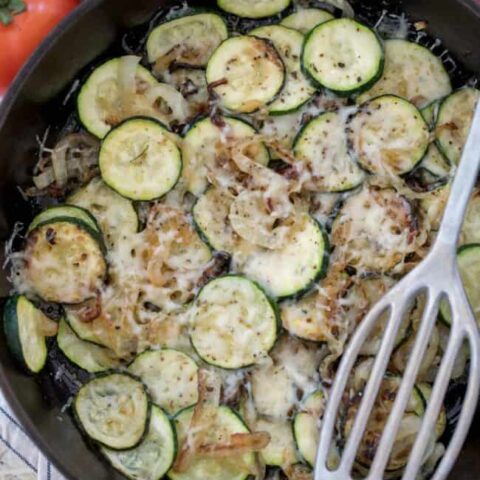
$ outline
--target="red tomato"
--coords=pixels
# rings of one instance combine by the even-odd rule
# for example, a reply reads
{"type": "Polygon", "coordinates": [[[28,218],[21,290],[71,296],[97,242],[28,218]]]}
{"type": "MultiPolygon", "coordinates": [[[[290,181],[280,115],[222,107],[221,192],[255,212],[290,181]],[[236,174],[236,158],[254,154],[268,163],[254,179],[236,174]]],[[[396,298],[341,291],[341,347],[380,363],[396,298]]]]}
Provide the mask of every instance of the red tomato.
{"type": "MultiPolygon", "coordinates": [[[[5,26],[0,20],[0,97],[3,95],[16,74],[36,48],[57,23],[78,5],[79,0],[24,0],[26,10],[13,16],[11,23],[5,26]]],[[[18,0],[14,3],[10,0],[12,5],[18,5],[18,0]]]]}

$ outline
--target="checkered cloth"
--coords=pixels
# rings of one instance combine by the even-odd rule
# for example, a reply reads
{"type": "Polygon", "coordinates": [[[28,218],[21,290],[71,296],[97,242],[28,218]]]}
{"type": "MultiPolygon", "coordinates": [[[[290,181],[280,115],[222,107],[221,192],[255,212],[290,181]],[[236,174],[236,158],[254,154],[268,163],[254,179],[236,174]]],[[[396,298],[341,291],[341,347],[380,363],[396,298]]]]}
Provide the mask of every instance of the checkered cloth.
{"type": "Polygon", "coordinates": [[[29,438],[23,428],[13,414],[0,391],[0,480],[66,480],[63,476],[57,472],[51,464],[39,451],[29,438]]]}

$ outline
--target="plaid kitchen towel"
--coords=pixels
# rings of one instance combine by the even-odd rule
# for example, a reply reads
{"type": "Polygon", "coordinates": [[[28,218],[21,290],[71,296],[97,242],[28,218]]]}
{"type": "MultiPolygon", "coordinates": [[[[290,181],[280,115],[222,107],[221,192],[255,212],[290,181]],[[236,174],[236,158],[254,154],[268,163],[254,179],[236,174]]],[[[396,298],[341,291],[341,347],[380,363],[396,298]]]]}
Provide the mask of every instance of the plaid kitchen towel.
{"type": "Polygon", "coordinates": [[[63,476],[57,472],[48,460],[40,453],[38,449],[29,438],[24,430],[11,411],[11,410],[0,391],[0,480],[66,480],[63,476]]]}

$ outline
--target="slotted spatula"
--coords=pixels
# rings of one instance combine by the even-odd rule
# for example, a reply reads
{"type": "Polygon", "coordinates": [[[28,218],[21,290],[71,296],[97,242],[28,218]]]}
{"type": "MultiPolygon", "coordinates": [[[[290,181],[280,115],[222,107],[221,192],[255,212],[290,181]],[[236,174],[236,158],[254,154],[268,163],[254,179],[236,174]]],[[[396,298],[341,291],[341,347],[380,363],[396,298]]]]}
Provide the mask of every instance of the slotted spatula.
{"type": "Polygon", "coordinates": [[[411,396],[426,348],[436,321],[440,302],[446,300],[450,305],[452,317],[450,336],[435,382],[432,394],[403,476],[402,480],[414,480],[419,472],[443,402],[457,355],[464,342],[469,343],[470,361],[467,389],[460,417],[449,445],[434,475],[433,480],[445,479],[457,458],[467,434],[477,405],[480,383],[480,339],[478,326],[466,296],[457,265],[457,244],[465,212],[480,168],[480,103],[476,109],[469,136],[453,183],[449,200],[435,244],[427,257],[418,267],[405,277],[374,306],[356,331],[342,358],[329,399],[323,420],[314,476],[315,480],[349,480],[356,455],[394,347],[397,334],[405,313],[419,295],[425,295],[426,304],[416,340],[392,409],[385,427],[367,479],[380,480],[384,478],[384,474],[404,411],[411,396]],[[327,462],[330,446],[334,433],[337,414],[350,373],[357,359],[360,350],[381,315],[387,311],[391,314],[351,431],[342,454],[339,466],[334,470],[328,469],[327,462]]]}

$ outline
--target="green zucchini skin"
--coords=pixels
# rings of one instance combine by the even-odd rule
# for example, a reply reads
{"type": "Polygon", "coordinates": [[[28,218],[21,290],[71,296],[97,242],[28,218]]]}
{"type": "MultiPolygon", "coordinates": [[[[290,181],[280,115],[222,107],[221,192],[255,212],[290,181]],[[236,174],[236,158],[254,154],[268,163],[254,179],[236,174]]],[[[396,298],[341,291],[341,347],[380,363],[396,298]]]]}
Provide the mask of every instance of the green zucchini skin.
{"type": "Polygon", "coordinates": [[[51,223],[58,218],[62,219],[69,218],[80,221],[92,230],[100,233],[101,230],[94,216],[85,208],[73,205],[68,204],[57,205],[50,207],[39,214],[33,219],[28,228],[27,234],[39,226],[46,223],[51,223]]]}
{"type": "Polygon", "coordinates": [[[11,352],[15,359],[23,368],[29,370],[26,366],[22,351],[22,347],[19,335],[17,313],[17,303],[19,299],[19,294],[9,298],[5,304],[3,316],[4,330],[7,340],[7,344],[11,352]]]}
{"type": "MultiPolygon", "coordinates": [[[[130,454],[137,458],[142,456],[142,446],[149,443],[149,439],[152,434],[152,426],[158,418],[168,430],[168,438],[158,438],[153,440],[162,440],[162,448],[168,443],[167,447],[172,449],[165,464],[161,466],[160,472],[156,472],[157,476],[148,477],[154,480],[161,480],[173,465],[178,452],[178,441],[176,433],[174,421],[168,416],[166,412],[153,403],[150,420],[150,425],[144,440],[134,449],[123,452],[113,451],[103,447],[101,451],[104,457],[111,466],[122,474],[127,478],[133,480],[137,480],[141,478],[138,473],[134,471],[135,467],[130,467],[130,472],[127,464],[126,468],[121,461],[115,461],[115,457],[130,454]]],[[[146,455],[152,452],[147,449],[146,455]]]]}
{"type": "Polygon", "coordinates": [[[274,16],[279,14],[288,8],[293,0],[270,0],[270,6],[266,5],[263,9],[261,8],[254,12],[251,9],[255,6],[256,0],[217,0],[217,6],[224,11],[242,18],[251,19],[260,19],[274,16]],[[246,6],[241,4],[246,2],[246,6]]]}
{"type": "Polygon", "coordinates": [[[41,335],[38,331],[31,332],[30,335],[34,335],[37,343],[41,345],[22,345],[22,337],[19,326],[20,322],[28,322],[29,318],[21,318],[19,314],[19,306],[20,302],[27,302],[29,308],[37,309],[24,295],[16,295],[9,298],[4,305],[3,318],[3,326],[8,348],[18,365],[26,372],[30,374],[37,374],[42,370],[47,361],[48,351],[45,337],[41,335]],[[23,349],[29,346],[32,348],[37,347],[41,348],[40,357],[34,365],[30,364],[25,355],[32,353],[23,349]]]}

